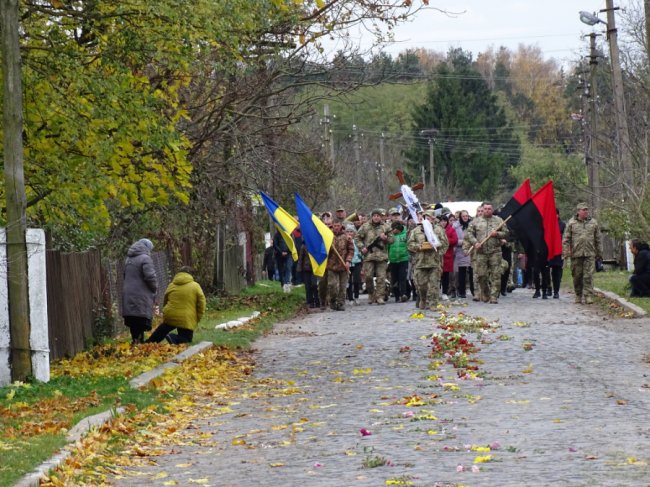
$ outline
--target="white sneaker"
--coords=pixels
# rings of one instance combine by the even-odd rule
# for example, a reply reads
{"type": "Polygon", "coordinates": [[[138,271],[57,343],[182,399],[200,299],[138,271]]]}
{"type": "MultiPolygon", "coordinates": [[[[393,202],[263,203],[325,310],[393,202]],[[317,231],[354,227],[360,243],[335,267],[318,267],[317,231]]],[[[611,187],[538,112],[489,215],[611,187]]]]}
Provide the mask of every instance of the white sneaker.
{"type": "Polygon", "coordinates": [[[445,294],[443,293],[441,296],[441,300],[445,301],[449,301],[449,297],[445,294]]]}
{"type": "Polygon", "coordinates": [[[354,305],[359,305],[359,300],[355,298],[353,301],[354,305]]]}

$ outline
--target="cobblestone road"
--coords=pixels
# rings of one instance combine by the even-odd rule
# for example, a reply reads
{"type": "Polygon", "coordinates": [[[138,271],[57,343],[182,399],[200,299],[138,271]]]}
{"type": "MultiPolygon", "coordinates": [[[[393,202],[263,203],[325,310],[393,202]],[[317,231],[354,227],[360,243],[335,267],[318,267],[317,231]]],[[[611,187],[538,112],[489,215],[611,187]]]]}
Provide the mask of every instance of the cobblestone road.
{"type": "Polygon", "coordinates": [[[424,319],[412,318],[414,303],[352,306],[344,312],[314,313],[276,326],[273,333],[258,341],[257,367],[251,380],[255,384],[239,402],[228,405],[232,411],[206,418],[195,424],[197,434],[212,433],[212,444],[201,447],[191,445],[174,449],[174,454],[157,458],[158,466],[147,467],[139,477],[116,480],[117,485],[142,485],[148,477],[152,485],[163,485],[163,480],[152,480],[163,468],[177,485],[194,485],[200,477],[204,485],[227,486],[285,485],[290,486],[369,486],[398,485],[431,486],[548,486],[613,486],[650,485],[650,366],[644,359],[650,348],[650,325],[647,319],[611,319],[594,306],[574,305],[571,295],[558,300],[531,300],[532,291],[519,289],[496,305],[469,302],[468,307],[450,307],[449,314],[463,313],[498,321],[499,328],[481,338],[472,332],[466,336],[481,348],[477,354],[480,379],[460,380],[451,364],[436,365],[431,357],[431,334],[443,332],[433,326],[438,313],[427,312],[424,319]],[[172,468],[177,464],[192,465],[189,469],[172,468]],[[372,434],[359,434],[362,427],[372,434]]]}

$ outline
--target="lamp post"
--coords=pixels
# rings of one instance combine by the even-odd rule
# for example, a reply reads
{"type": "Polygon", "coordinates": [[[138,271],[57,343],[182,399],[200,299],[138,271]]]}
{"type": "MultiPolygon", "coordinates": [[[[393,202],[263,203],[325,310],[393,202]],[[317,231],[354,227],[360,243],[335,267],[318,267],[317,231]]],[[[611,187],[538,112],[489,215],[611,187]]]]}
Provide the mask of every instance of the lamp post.
{"type": "Polygon", "coordinates": [[[434,165],[434,149],[435,137],[438,133],[438,130],[434,128],[419,131],[421,135],[427,136],[428,143],[429,147],[429,186],[430,190],[429,194],[432,202],[435,202],[434,165]]]}
{"type": "Polygon", "coordinates": [[[630,146],[629,131],[627,121],[624,96],[624,91],[617,38],[617,32],[614,12],[619,8],[613,6],[613,0],[606,0],[606,8],[599,12],[607,12],[607,23],[597,17],[598,15],[583,11],[580,12],[580,20],[587,25],[594,26],[603,22],[607,27],[607,36],[609,43],[612,70],[613,92],[615,107],[618,148],[618,156],[621,168],[622,177],[623,195],[633,195],[633,185],[632,160],[630,146]]]}

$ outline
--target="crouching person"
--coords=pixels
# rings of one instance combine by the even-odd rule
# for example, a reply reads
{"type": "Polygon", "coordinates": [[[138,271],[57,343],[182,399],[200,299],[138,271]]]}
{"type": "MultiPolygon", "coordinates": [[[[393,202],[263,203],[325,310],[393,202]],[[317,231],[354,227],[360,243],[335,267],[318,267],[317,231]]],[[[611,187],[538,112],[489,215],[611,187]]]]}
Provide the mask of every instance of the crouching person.
{"type": "Polygon", "coordinates": [[[174,277],[165,292],[163,304],[163,321],[152,334],[146,342],[158,343],[165,339],[171,344],[191,343],[193,339],[193,334],[206,309],[206,300],[203,292],[199,284],[195,282],[191,274],[192,269],[184,265],[174,277]],[[178,334],[169,333],[176,329],[178,334]]]}
{"type": "Polygon", "coordinates": [[[634,257],[634,272],[629,279],[631,287],[631,297],[650,297],[650,247],[646,242],[638,239],[633,239],[630,243],[630,249],[634,257]]]}

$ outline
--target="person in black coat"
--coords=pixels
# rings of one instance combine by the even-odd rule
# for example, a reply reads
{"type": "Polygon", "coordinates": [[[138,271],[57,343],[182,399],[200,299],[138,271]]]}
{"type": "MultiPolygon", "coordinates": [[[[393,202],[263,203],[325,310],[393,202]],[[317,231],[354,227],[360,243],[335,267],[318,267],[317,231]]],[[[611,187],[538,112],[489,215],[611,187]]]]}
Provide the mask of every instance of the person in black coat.
{"type": "Polygon", "coordinates": [[[273,282],[276,268],[275,251],[273,245],[271,245],[265,249],[263,260],[263,268],[266,272],[268,280],[272,280],[273,282]]]}
{"type": "Polygon", "coordinates": [[[630,243],[630,249],[634,257],[634,273],[630,276],[631,292],[631,297],[650,297],[650,247],[646,242],[639,239],[633,239],[630,243]]]}

